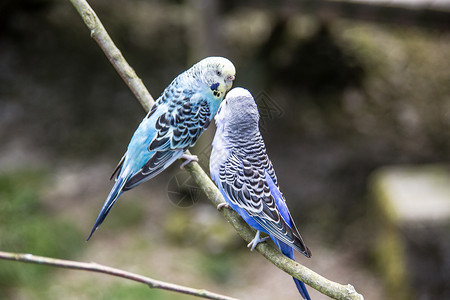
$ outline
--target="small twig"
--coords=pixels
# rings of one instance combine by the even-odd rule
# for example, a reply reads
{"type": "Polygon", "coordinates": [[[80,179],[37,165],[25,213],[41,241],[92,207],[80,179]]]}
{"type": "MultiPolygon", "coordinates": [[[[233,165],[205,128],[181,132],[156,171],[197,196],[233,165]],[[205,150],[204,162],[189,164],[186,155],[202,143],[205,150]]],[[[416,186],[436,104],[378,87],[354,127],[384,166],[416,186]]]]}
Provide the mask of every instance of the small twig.
{"type": "Polygon", "coordinates": [[[226,300],[235,300],[237,299],[218,294],[201,289],[197,289],[160,281],[147,277],[122,270],[95,263],[89,263],[59,259],[37,256],[30,254],[25,254],[4,252],[0,251],[0,259],[16,261],[53,266],[63,268],[94,272],[106,274],[146,284],[151,288],[167,290],[179,293],[191,295],[209,299],[226,300]]]}
{"type": "MultiPolygon", "coordinates": [[[[92,35],[113,64],[119,74],[126,82],[144,108],[148,111],[154,102],[147,90],[135,73],[130,73],[131,68],[122,55],[112,55],[120,52],[109,37],[106,31],[90,6],[83,0],[70,0],[77,10],[90,30],[92,35]],[[128,84],[128,80],[135,82],[140,84],[128,84]],[[113,61],[110,57],[114,57],[113,61]]],[[[299,279],[310,286],[324,294],[335,299],[350,300],[363,300],[363,296],[357,293],[352,285],[342,285],[329,280],[296,262],[291,260],[283,255],[275,248],[271,245],[267,243],[261,243],[256,248],[259,252],[277,267],[294,277],[299,279]]],[[[197,162],[192,162],[185,167],[200,187],[215,206],[225,202],[218,189],[202,169],[197,162]]],[[[224,216],[233,226],[241,237],[248,242],[252,241],[254,234],[254,230],[249,227],[236,212],[229,209],[222,209],[221,212],[224,216]]]]}

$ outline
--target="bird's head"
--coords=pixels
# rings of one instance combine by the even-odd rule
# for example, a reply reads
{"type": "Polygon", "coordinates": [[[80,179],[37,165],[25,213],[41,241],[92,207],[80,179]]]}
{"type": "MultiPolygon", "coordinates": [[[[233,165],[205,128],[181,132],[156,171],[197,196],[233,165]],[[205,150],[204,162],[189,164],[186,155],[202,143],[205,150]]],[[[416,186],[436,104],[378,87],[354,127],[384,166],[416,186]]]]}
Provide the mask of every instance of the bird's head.
{"type": "Polygon", "coordinates": [[[237,87],[228,92],[225,98],[222,102],[215,118],[217,123],[224,125],[231,130],[253,129],[257,129],[260,115],[259,114],[257,106],[253,97],[249,91],[243,88],[237,87]]]}
{"type": "Polygon", "coordinates": [[[235,77],[236,70],[232,62],[225,58],[221,57],[208,57],[197,63],[198,70],[200,70],[203,81],[206,83],[214,95],[216,97],[222,99],[227,91],[231,89],[233,81],[235,77]]]}

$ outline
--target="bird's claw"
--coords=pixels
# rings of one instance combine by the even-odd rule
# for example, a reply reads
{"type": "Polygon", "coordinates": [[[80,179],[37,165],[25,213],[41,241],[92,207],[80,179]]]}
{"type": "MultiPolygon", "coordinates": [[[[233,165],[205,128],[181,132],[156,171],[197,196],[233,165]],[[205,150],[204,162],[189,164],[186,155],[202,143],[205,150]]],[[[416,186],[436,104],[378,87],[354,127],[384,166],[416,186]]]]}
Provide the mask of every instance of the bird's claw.
{"type": "Polygon", "coordinates": [[[253,251],[259,243],[266,241],[269,237],[260,238],[260,231],[258,230],[254,238],[247,246],[249,248],[251,248],[250,251],[253,251]]]}
{"type": "Polygon", "coordinates": [[[217,205],[217,210],[220,211],[224,208],[230,208],[230,205],[227,203],[219,203],[221,204],[217,205]]]}
{"type": "Polygon", "coordinates": [[[184,159],[186,160],[181,164],[180,169],[184,169],[185,166],[191,162],[194,161],[198,162],[199,161],[197,156],[195,155],[189,155],[184,153],[184,154],[179,158],[184,159]]]}

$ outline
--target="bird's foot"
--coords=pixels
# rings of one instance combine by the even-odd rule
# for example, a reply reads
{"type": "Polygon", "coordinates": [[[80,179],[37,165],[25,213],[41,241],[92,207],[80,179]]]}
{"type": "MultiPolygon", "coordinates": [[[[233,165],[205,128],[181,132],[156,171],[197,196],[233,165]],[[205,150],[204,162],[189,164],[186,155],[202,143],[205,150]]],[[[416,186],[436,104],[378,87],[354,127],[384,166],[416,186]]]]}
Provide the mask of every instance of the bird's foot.
{"type": "Polygon", "coordinates": [[[266,241],[269,237],[260,238],[260,231],[258,230],[254,238],[247,246],[249,248],[251,248],[250,251],[253,251],[259,243],[266,241]]]}
{"type": "Polygon", "coordinates": [[[230,205],[227,203],[219,203],[221,204],[217,205],[217,210],[220,211],[224,208],[230,208],[230,205]]]}
{"type": "Polygon", "coordinates": [[[183,153],[183,155],[179,158],[184,159],[186,160],[181,164],[180,169],[184,169],[185,166],[191,162],[194,161],[198,162],[199,161],[197,156],[195,155],[190,155],[183,153]]]}

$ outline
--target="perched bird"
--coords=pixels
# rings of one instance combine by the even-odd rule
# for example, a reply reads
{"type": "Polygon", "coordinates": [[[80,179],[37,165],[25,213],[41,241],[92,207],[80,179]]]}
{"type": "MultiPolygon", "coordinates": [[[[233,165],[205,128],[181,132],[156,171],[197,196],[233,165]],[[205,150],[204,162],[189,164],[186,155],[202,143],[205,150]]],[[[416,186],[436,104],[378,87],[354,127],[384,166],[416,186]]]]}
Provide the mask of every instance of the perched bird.
{"type": "Polygon", "coordinates": [[[206,130],[217,111],[226,92],[231,88],[235,75],[235,67],[228,59],[221,57],[208,57],[197,63],[174,79],[156,101],[133,135],[126,151],[112,175],[111,179],[117,174],[115,183],[106,200],[87,239],[88,241],[93,233],[102,223],[112,207],[122,193],[135,187],[139,184],[157,175],[179,158],[187,159],[181,167],[193,160],[199,160],[194,156],[184,154],[185,150],[194,145],[201,134],[206,130]]]}
{"type": "MultiPolygon", "coordinates": [[[[221,105],[215,119],[217,130],[212,145],[213,149],[210,158],[210,174],[227,202],[222,205],[218,205],[218,209],[224,206],[228,206],[235,210],[250,226],[257,230],[255,237],[248,245],[253,251],[257,244],[268,238],[260,238],[261,231],[269,235],[284,255],[294,260],[293,248],[307,257],[311,257],[311,252],[306,246],[299,233],[289,211],[284,197],[280,191],[275,172],[272,164],[267,154],[264,142],[259,129],[259,114],[257,106],[252,96],[248,90],[241,88],[233,88],[227,95],[221,105]]],[[[303,282],[293,278],[298,289],[304,299],[310,299],[309,295],[303,282]]]]}

